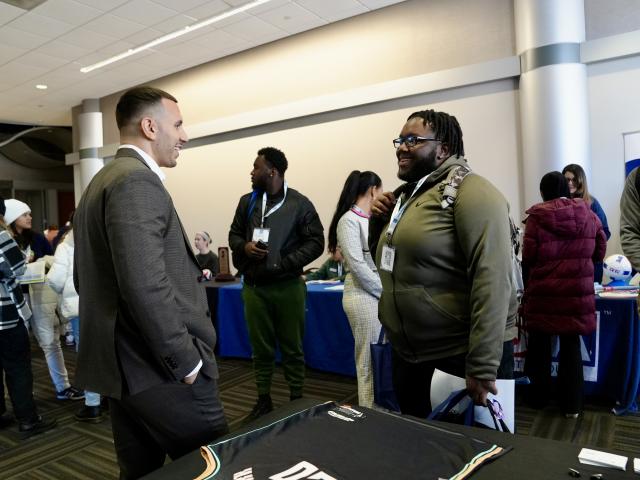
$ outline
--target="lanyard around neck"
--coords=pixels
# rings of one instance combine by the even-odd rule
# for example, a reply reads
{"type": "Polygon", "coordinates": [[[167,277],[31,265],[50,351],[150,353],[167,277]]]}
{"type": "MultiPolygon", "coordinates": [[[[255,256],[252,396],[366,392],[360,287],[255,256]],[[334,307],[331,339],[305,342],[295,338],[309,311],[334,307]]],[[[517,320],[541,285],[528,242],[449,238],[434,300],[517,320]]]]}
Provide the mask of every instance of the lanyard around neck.
{"type": "Polygon", "coordinates": [[[356,205],[354,204],[351,208],[350,210],[355,214],[360,217],[368,219],[372,216],[369,214],[368,214],[356,205]]]}
{"type": "Polygon", "coordinates": [[[264,220],[280,208],[284,203],[286,199],[288,187],[286,181],[284,181],[284,195],[281,201],[277,204],[272,207],[269,211],[265,213],[267,198],[267,192],[263,192],[262,204],[261,219],[261,228],[264,228],[264,220]]]}
{"type": "Polygon", "coordinates": [[[387,242],[390,243],[392,239],[395,230],[411,199],[422,186],[431,174],[430,173],[420,179],[417,183],[410,196],[401,204],[400,199],[396,204],[392,213],[391,218],[386,234],[387,238],[387,242]]]}

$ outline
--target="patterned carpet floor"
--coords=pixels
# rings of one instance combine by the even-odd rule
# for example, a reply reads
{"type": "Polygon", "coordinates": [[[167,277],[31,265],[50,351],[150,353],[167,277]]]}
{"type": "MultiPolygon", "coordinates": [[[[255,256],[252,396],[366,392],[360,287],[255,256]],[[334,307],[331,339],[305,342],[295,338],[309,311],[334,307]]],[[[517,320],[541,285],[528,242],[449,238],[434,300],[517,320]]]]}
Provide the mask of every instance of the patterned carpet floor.
{"type": "MultiPolygon", "coordinates": [[[[58,428],[23,441],[15,424],[0,431],[0,479],[25,480],[111,480],[119,478],[109,417],[99,424],[88,424],[77,422],[72,417],[83,402],[57,401],[41,351],[33,346],[34,393],[40,413],[58,419],[58,428]]],[[[576,443],[587,446],[617,450],[629,456],[640,457],[640,415],[615,416],[609,412],[611,405],[587,404],[584,415],[577,419],[565,419],[554,406],[539,411],[523,406],[517,394],[516,422],[518,435],[530,435],[576,443]]],[[[223,359],[219,361],[221,394],[231,431],[236,429],[244,416],[248,414],[255,402],[256,394],[250,360],[223,359]]],[[[309,370],[304,396],[322,401],[333,400],[349,403],[357,402],[356,379],[309,370]]],[[[289,392],[279,367],[274,380],[272,395],[276,407],[289,401],[289,392]]],[[[64,347],[64,353],[71,379],[75,368],[75,353],[72,348],[64,347]]]]}

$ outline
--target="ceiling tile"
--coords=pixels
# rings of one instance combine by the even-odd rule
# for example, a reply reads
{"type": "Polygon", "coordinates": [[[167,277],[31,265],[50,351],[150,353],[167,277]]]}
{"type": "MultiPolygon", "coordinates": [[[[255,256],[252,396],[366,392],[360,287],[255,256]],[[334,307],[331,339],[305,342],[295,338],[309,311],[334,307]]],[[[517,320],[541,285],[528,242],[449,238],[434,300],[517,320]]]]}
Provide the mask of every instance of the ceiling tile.
{"type": "Polygon", "coordinates": [[[82,27],[75,30],[59,38],[58,40],[73,45],[92,50],[97,50],[107,46],[117,41],[117,39],[82,27]]]}
{"type": "Polygon", "coordinates": [[[401,3],[405,0],[358,0],[367,7],[371,9],[377,9],[394,4],[401,3]]]}
{"type": "Polygon", "coordinates": [[[105,12],[110,11],[119,6],[127,2],[129,0],[75,0],[78,2],[83,4],[105,12]]]}
{"type": "Polygon", "coordinates": [[[0,65],[4,64],[13,59],[16,58],[22,54],[27,51],[26,49],[13,46],[7,45],[0,43],[0,65]]]}
{"type": "Polygon", "coordinates": [[[369,10],[356,0],[296,0],[296,3],[328,21],[335,21],[355,15],[367,12],[369,10]]]}
{"type": "Polygon", "coordinates": [[[295,4],[288,4],[259,14],[259,18],[291,34],[297,33],[321,26],[327,24],[327,21],[305,9],[295,4]]]}
{"type": "Polygon", "coordinates": [[[93,71],[87,74],[80,72],[80,64],[73,62],[55,70],[48,72],[37,79],[46,78],[51,90],[67,87],[96,76],[100,73],[93,71]]]}
{"type": "Polygon", "coordinates": [[[26,82],[25,84],[15,87],[3,93],[8,96],[12,99],[11,102],[14,103],[17,101],[22,102],[30,100],[34,100],[45,96],[47,92],[46,90],[40,90],[35,88],[36,82],[26,82]]]}
{"type": "Polygon", "coordinates": [[[0,78],[5,77],[9,79],[13,78],[18,79],[23,83],[41,75],[49,70],[46,68],[22,64],[15,60],[0,66],[0,78]]]}
{"type": "Polygon", "coordinates": [[[0,3],[0,26],[26,13],[25,10],[19,8],[5,3],[0,3]]]}
{"type": "MultiPolygon", "coordinates": [[[[82,56],[73,61],[78,69],[92,65],[124,52],[133,47],[133,45],[122,41],[115,41],[115,42],[101,49],[82,56]]],[[[149,54],[146,52],[142,52],[115,63],[122,63],[149,54]]],[[[108,65],[101,68],[99,71],[105,71],[113,67],[112,65],[108,65]]],[[[93,71],[82,75],[94,75],[98,70],[93,71]]]]}
{"type": "Polygon", "coordinates": [[[200,6],[187,11],[182,13],[199,20],[203,20],[214,16],[229,10],[232,10],[230,6],[221,0],[212,0],[200,6]]]}
{"type": "Polygon", "coordinates": [[[55,40],[39,47],[38,52],[70,60],[74,60],[84,55],[90,54],[90,50],[63,42],[58,40],[55,40]]]}
{"type": "Polygon", "coordinates": [[[221,29],[226,32],[244,39],[250,41],[257,39],[267,38],[270,40],[284,36],[286,32],[256,17],[250,17],[248,18],[223,28],[221,29]]]}
{"type": "Polygon", "coordinates": [[[18,60],[21,63],[38,67],[39,66],[48,69],[55,69],[59,67],[68,63],[68,60],[53,56],[44,54],[37,51],[31,51],[21,56],[18,60]]]}
{"type": "Polygon", "coordinates": [[[32,49],[44,44],[49,40],[48,38],[30,33],[8,26],[0,27],[0,44],[27,49],[32,49]]]}
{"type": "Polygon", "coordinates": [[[64,75],[59,73],[48,72],[43,75],[35,78],[32,81],[36,84],[45,84],[49,87],[47,91],[50,94],[62,88],[66,88],[82,80],[80,74],[73,76],[68,74],[64,75]]]}
{"type": "Polygon", "coordinates": [[[171,9],[175,10],[179,12],[185,12],[210,2],[206,0],[182,0],[178,1],[174,0],[152,0],[153,2],[171,9]]]}
{"type": "Polygon", "coordinates": [[[48,17],[31,12],[18,18],[11,22],[9,26],[31,33],[46,37],[50,39],[55,38],[68,32],[76,27],[74,25],[48,17]]]}
{"type": "Polygon", "coordinates": [[[191,42],[196,49],[198,44],[203,47],[219,50],[227,46],[232,47],[238,45],[245,45],[246,41],[229,33],[222,30],[216,30],[194,38],[191,42]]]}
{"type": "Polygon", "coordinates": [[[125,38],[124,40],[133,44],[134,45],[139,46],[160,37],[164,35],[164,32],[149,28],[147,28],[125,38]]]}
{"type": "Polygon", "coordinates": [[[58,20],[75,25],[81,25],[100,15],[102,11],[77,2],[73,0],[49,0],[32,10],[32,12],[41,15],[51,17],[58,20]]]}
{"type": "Polygon", "coordinates": [[[214,24],[215,28],[221,28],[225,26],[233,24],[253,17],[247,13],[242,12],[218,21],[214,24]]]}
{"type": "MultiPolygon", "coordinates": [[[[113,56],[122,53],[135,46],[129,42],[121,41],[116,41],[111,44],[95,52],[96,54],[103,55],[107,57],[113,56]]],[[[134,57],[138,57],[146,52],[142,52],[135,55],[134,57]]]]}
{"type": "Polygon", "coordinates": [[[82,27],[84,28],[100,34],[119,39],[127,37],[136,33],[145,28],[144,25],[110,14],[105,14],[91,21],[82,27]]]}
{"type": "Polygon", "coordinates": [[[193,24],[198,21],[192,17],[184,15],[175,15],[175,16],[157,24],[153,25],[153,28],[161,31],[164,33],[170,33],[176,31],[185,27],[193,24]]]}
{"type": "Polygon", "coordinates": [[[256,16],[260,16],[260,14],[265,12],[282,6],[289,5],[295,5],[289,0],[273,0],[266,3],[248,10],[250,14],[256,16]]]}
{"type": "Polygon", "coordinates": [[[125,19],[134,19],[138,22],[148,26],[152,26],[176,15],[176,11],[159,5],[154,3],[149,0],[133,0],[109,12],[112,14],[125,19]]]}
{"type": "Polygon", "coordinates": [[[226,3],[235,8],[242,6],[246,4],[251,3],[252,0],[225,0],[225,4],[226,3]]]}
{"type": "MultiPolygon", "coordinates": [[[[195,58],[200,58],[204,55],[208,55],[209,46],[198,41],[197,43],[195,39],[190,42],[177,45],[173,45],[167,44],[158,49],[161,54],[172,59],[172,63],[178,63],[195,58]]],[[[243,42],[239,39],[233,39],[234,42],[243,42]]]]}

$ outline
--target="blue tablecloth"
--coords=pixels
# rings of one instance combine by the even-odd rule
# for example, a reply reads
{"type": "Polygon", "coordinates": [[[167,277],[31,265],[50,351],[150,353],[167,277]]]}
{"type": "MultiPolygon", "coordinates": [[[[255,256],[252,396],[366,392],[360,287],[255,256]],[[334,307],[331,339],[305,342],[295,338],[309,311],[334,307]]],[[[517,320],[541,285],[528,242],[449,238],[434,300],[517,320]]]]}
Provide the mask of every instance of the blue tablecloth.
{"type": "MultiPolygon", "coordinates": [[[[354,339],[348,322],[342,307],[342,291],[327,290],[328,285],[311,284],[307,286],[304,350],[306,364],[312,368],[351,376],[355,376],[354,347],[354,339]]],[[[244,315],[244,310],[241,295],[241,284],[220,287],[218,294],[218,334],[219,354],[224,357],[251,358],[251,350],[244,315]]]]}
{"type": "Polygon", "coordinates": [[[583,361],[585,368],[585,393],[607,397],[616,401],[615,414],[637,411],[636,399],[640,393],[640,321],[636,307],[636,299],[596,299],[596,306],[598,313],[598,330],[591,335],[583,337],[583,361]]]}
{"type": "MultiPolygon", "coordinates": [[[[637,410],[636,400],[640,391],[640,320],[637,312],[635,299],[597,299],[596,303],[599,314],[598,329],[591,335],[583,337],[583,357],[585,376],[585,393],[592,395],[597,395],[609,398],[616,402],[615,413],[620,414],[637,410]]],[[[327,290],[325,285],[307,285],[306,320],[304,342],[305,358],[308,366],[321,370],[355,376],[354,349],[354,339],[342,306],[342,291],[327,290]]],[[[218,302],[218,323],[219,351],[221,356],[252,358],[241,298],[241,285],[220,287],[218,302]]]]}

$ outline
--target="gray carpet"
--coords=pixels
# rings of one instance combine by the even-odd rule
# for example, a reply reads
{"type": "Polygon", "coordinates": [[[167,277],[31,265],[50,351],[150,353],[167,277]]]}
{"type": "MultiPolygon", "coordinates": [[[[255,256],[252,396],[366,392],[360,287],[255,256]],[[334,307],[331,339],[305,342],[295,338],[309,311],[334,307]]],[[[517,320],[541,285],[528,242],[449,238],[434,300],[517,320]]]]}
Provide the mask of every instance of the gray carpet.
{"type": "MultiPolygon", "coordinates": [[[[0,479],[41,480],[83,480],[118,479],[118,473],[109,418],[99,424],[83,424],[73,420],[73,414],[83,402],[57,401],[46,367],[42,353],[37,347],[33,347],[34,392],[40,413],[58,419],[58,428],[27,440],[22,440],[15,424],[0,431],[0,479]]],[[[526,407],[518,399],[516,413],[517,432],[521,435],[529,435],[577,443],[596,448],[614,449],[631,456],[640,457],[640,415],[617,417],[610,413],[611,406],[588,404],[582,417],[575,420],[566,420],[553,406],[539,412],[526,407]]],[[[224,358],[220,363],[220,384],[225,411],[232,430],[238,427],[241,420],[251,409],[255,401],[256,393],[250,361],[224,358]]],[[[333,400],[349,403],[357,402],[355,379],[309,370],[305,395],[320,401],[333,400]]],[[[288,401],[289,394],[281,369],[277,368],[272,395],[276,407],[288,401]]],[[[72,379],[75,366],[75,351],[65,346],[64,353],[72,379]]]]}

